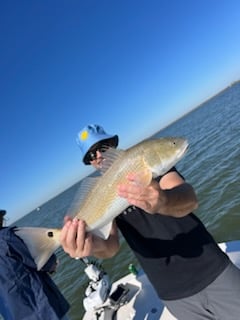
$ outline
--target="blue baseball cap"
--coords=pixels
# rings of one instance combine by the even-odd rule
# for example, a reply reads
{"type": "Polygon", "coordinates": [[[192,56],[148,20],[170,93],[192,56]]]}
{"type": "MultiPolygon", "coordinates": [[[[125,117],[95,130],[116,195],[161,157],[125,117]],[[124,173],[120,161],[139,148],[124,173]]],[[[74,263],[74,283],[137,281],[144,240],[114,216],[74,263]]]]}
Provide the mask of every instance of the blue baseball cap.
{"type": "Polygon", "coordinates": [[[91,124],[86,126],[78,133],[76,141],[82,153],[83,157],[82,161],[83,161],[85,165],[91,164],[85,159],[88,152],[94,145],[100,143],[104,144],[104,143],[112,145],[113,147],[117,147],[118,145],[118,139],[119,141],[118,135],[111,135],[107,134],[101,125],[91,124]]]}

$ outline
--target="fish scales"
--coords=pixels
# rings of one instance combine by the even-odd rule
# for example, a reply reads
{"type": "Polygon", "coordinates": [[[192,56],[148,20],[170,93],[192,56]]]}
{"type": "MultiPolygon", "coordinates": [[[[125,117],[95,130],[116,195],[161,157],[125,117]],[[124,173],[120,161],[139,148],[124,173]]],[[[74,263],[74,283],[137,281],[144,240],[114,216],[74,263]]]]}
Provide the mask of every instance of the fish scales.
{"type": "Polygon", "coordinates": [[[126,177],[127,177],[128,173],[135,173],[141,175],[142,171],[148,170],[149,176],[151,175],[151,171],[144,161],[143,156],[139,156],[136,158],[124,157],[124,159],[117,159],[105,174],[101,177],[100,181],[96,183],[81,206],[80,211],[77,215],[77,218],[85,220],[88,227],[91,230],[97,221],[105,215],[105,220],[109,221],[115,217],[113,216],[125,209],[129,205],[125,199],[119,197],[117,193],[117,185],[124,183],[129,183],[126,177]]]}

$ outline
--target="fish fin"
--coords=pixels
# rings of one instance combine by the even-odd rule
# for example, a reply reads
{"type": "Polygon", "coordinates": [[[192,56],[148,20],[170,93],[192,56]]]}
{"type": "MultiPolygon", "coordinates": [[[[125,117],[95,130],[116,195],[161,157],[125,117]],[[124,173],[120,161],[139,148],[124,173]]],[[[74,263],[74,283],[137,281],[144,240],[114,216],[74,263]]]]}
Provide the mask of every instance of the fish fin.
{"type": "Polygon", "coordinates": [[[37,270],[39,270],[43,267],[50,257],[59,246],[60,248],[60,243],[58,235],[60,230],[56,229],[52,229],[32,227],[17,227],[14,231],[17,236],[21,238],[27,247],[34,261],[37,266],[37,270]]]}
{"type": "Polygon", "coordinates": [[[121,149],[109,148],[104,153],[104,160],[102,162],[102,166],[99,171],[100,171],[101,175],[102,175],[110,168],[114,161],[115,161],[121,157],[125,154],[125,151],[121,149]]]}
{"type": "Polygon", "coordinates": [[[75,194],[72,202],[68,210],[67,211],[67,215],[73,218],[74,217],[78,214],[79,210],[79,208],[90,191],[97,182],[98,181],[100,177],[88,177],[83,179],[80,186],[77,190],[75,194]]]}
{"type": "Polygon", "coordinates": [[[140,168],[140,169],[136,171],[135,175],[134,176],[134,183],[138,185],[145,186],[149,185],[153,177],[152,174],[151,170],[150,170],[145,161],[144,158],[141,157],[140,162],[139,160],[140,168]]]}
{"type": "Polygon", "coordinates": [[[84,200],[102,175],[106,172],[116,159],[123,156],[125,152],[124,150],[119,149],[117,150],[113,148],[108,148],[104,153],[104,159],[102,163],[102,168],[99,169],[100,176],[91,177],[87,177],[83,179],[80,186],[77,190],[75,194],[72,202],[68,210],[67,211],[67,215],[73,218],[74,217],[79,213],[79,209],[81,206],[84,200]]]}
{"type": "Polygon", "coordinates": [[[105,240],[109,237],[112,227],[112,222],[111,222],[108,224],[103,226],[103,227],[96,229],[91,230],[90,232],[95,235],[105,240]]]}
{"type": "Polygon", "coordinates": [[[141,172],[136,174],[136,178],[134,182],[139,185],[144,186],[145,186],[149,185],[152,179],[152,173],[148,170],[144,170],[141,172]]]}

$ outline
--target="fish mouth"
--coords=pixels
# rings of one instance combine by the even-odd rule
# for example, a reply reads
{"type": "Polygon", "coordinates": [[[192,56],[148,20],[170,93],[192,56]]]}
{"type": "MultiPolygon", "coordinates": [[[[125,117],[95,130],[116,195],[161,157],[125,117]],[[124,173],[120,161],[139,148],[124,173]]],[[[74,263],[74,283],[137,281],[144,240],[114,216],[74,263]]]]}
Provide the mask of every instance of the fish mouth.
{"type": "Polygon", "coordinates": [[[187,140],[185,140],[183,146],[183,147],[180,151],[177,157],[177,158],[181,158],[185,155],[189,148],[189,144],[187,140]]]}

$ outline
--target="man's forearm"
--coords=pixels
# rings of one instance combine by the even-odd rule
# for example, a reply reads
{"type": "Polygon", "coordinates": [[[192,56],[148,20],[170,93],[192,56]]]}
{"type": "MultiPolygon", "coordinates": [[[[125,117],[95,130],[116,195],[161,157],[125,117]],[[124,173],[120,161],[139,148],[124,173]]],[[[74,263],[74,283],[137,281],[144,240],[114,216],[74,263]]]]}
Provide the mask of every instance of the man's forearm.
{"type": "Polygon", "coordinates": [[[187,183],[184,183],[171,189],[162,190],[163,194],[164,192],[164,197],[160,197],[165,199],[162,201],[160,203],[158,212],[164,215],[168,215],[176,217],[181,217],[187,215],[198,207],[198,203],[196,195],[191,185],[187,183]]]}
{"type": "Polygon", "coordinates": [[[97,258],[103,259],[112,257],[118,252],[119,248],[119,241],[114,237],[113,239],[111,234],[107,240],[102,239],[98,237],[93,237],[93,247],[94,247],[93,251],[93,255],[97,258]]]}

